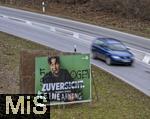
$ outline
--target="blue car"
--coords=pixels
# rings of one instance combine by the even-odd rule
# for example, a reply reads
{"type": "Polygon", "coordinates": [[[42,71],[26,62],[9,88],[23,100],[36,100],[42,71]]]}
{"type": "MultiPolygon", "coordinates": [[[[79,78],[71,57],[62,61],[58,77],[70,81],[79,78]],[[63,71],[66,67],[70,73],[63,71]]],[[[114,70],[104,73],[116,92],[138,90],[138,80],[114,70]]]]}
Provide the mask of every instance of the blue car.
{"type": "Polygon", "coordinates": [[[111,38],[96,38],[93,42],[91,48],[92,56],[94,59],[98,58],[105,61],[107,65],[115,64],[119,64],[132,65],[134,61],[134,56],[129,50],[121,41],[111,38]]]}

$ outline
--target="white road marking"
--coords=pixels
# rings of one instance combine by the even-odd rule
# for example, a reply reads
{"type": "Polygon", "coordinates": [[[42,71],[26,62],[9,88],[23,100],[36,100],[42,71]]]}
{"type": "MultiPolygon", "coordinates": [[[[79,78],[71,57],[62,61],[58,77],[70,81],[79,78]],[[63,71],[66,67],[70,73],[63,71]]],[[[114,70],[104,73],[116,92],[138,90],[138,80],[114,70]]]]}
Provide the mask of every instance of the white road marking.
{"type": "MultiPolygon", "coordinates": [[[[26,24],[31,25],[35,25],[41,28],[50,28],[50,31],[54,32],[58,31],[55,29],[59,29],[61,32],[61,30],[64,31],[69,31],[64,33],[66,33],[66,34],[70,32],[72,32],[73,35],[71,36],[73,37],[79,40],[79,39],[83,41],[81,42],[83,42],[89,45],[90,44],[91,44],[95,37],[89,35],[83,34],[76,32],[61,28],[52,26],[50,26],[43,24],[35,22],[33,22],[26,20],[14,17],[10,17],[2,14],[0,14],[0,16],[3,16],[3,18],[8,18],[6,19],[10,18],[10,20],[12,19],[21,20],[19,21],[24,21],[26,24]]],[[[137,60],[141,62],[145,63],[149,65],[150,59],[148,56],[150,56],[150,53],[143,51],[141,51],[141,50],[130,47],[129,48],[133,51],[137,51],[135,52],[141,53],[145,55],[145,57],[135,58],[137,60]],[[139,59],[142,58],[142,61],[139,59]]],[[[137,37],[139,37],[138,35],[137,37]]]]}
{"type": "Polygon", "coordinates": [[[148,64],[150,64],[150,55],[145,55],[143,60],[142,61],[148,64]]]}

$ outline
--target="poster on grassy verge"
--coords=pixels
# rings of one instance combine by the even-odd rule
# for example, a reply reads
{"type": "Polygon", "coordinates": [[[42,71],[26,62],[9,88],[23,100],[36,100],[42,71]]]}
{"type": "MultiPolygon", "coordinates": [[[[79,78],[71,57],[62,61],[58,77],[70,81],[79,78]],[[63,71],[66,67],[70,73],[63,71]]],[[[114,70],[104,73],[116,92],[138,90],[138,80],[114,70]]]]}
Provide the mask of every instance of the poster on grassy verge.
{"type": "Polygon", "coordinates": [[[35,93],[38,94],[42,94],[47,97],[50,101],[49,105],[67,104],[74,103],[87,102],[91,101],[91,74],[90,55],[88,54],[75,54],[73,55],[68,55],[54,56],[40,57],[36,57],[35,60],[35,93]]]}

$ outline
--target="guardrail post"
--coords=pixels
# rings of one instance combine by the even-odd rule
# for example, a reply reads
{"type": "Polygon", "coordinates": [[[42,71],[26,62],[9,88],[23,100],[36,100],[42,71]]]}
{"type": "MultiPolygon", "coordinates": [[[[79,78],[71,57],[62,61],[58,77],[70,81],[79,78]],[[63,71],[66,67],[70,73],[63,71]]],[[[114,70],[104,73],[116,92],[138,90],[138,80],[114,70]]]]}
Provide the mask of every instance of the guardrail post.
{"type": "Polygon", "coordinates": [[[43,0],[42,5],[42,10],[44,14],[45,12],[45,2],[43,0]]]}
{"type": "Polygon", "coordinates": [[[74,50],[75,54],[77,51],[76,47],[78,46],[74,45],[74,50]]]}

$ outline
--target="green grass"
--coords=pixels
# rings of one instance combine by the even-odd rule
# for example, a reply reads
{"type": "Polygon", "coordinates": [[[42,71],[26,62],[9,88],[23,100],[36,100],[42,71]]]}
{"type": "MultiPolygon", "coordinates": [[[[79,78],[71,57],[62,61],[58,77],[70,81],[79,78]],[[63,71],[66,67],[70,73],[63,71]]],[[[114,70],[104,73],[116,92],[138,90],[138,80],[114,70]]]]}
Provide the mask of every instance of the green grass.
{"type": "Polygon", "coordinates": [[[115,77],[102,70],[101,70],[96,67],[92,66],[92,70],[94,71],[93,84],[93,92],[92,90],[93,99],[91,103],[87,103],[74,105],[64,106],[66,107],[60,106],[59,108],[57,107],[51,109],[53,113],[52,112],[52,117],[57,119],[58,118],[71,119],[69,118],[76,119],[81,119],[79,118],[88,119],[86,118],[93,119],[146,119],[150,118],[150,98],[141,93],[132,87],[125,83],[124,83],[115,77]]]}
{"type": "MultiPolygon", "coordinates": [[[[150,117],[150,98],[146,96],[145,95],[134,88],[123,82],[119,79],[104,71],[94,66],[92,66],[93,75],[92,90],[92,102],[88,103],[76,104],[67,105],[63,106],[53,106],[51,109],[51,118],[54,119],[109,119],[149,119],[150,117]]],[[[43,46],[17,37],[0,32],[0,69],[4,70],[0,70],[0,74],[2,73],[0,76],[0,86],[3,85],[7,85],[4,83],[8,82],[9,78],[6,77],[5,80],[2,76],[6,73],[3,73],[4,72],[8,72],[8,76],[12,74],[9,72],[16,72],[15,75],[11,75],[16,79],[10,82],[15,86],[13,88],[5,87],[1,88],[5,91],[4,93],[10,92],[15,93],[19,92],[19,68],[18,70],[19,64],[19,54],[21,50],[21,49],[42,50],[46,50],[50,48],[48,48],[43,46]],[[14,85],[13,82],[13,81],[15,81],[14,85]],[[1,81],[6,80],[3,82],[1,81]]]]}

